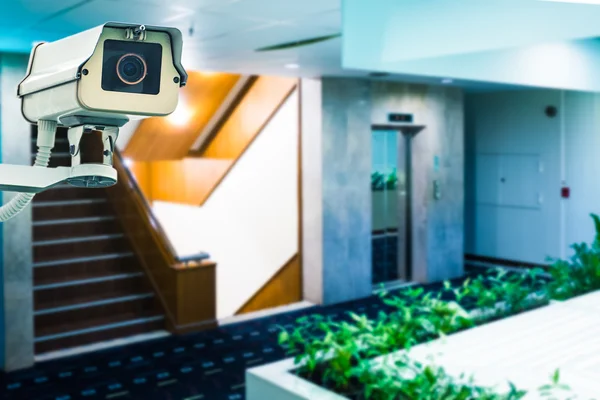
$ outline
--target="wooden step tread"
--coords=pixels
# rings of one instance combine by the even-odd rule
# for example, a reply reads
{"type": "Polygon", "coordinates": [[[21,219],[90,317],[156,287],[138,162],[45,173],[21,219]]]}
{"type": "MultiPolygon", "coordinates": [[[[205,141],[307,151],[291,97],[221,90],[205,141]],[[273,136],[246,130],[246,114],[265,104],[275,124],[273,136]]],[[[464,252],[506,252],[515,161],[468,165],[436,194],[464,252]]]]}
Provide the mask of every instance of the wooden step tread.
{"type": "Polygon", "coordinates": [[[34,270],[34,287],[40,287],[53,284],[57,284],[65,282],[76,281],[80,282],[107,277],[122,276],[128,274],[141,274],[142,272],[136,259],[124,260],[101,260],[100,262],[76,264],[66,264],[62,266],[49,267],[45,268],[38,268],[34,270]]]}
{"type": "Polygon", "coordinates": [[[37,221],[33,223],[33,240],[35,242],[79,236],[87,237],[92,236],[122,233],[122,227],[118,220],[113,216],[104,216],[102,217],[72,218],[66,218],[62,219],[37,221]]]}
{"type": "Polygon", "coordinates": [[[32,222],[34,227],[43,226],[61,225],[68,224],[75,224],[90,223],[102,221],[112,221],[116,220],[116,216],[92,216],[88,217],[65,218],[59,219],[50,219],[32,222]]]}
{"type": "Polygon", "coordinates": [[[32,218],[35,223],[46,223],[55,224],[59,223],[50,221],[73,220],[87,218],[91,218],[114,217],[114,213],[106,198],[67,199],[61,201],[59,196],[55,201],[49,201],[33,202],[32,218]]]}
{"type": "Polygon", "coordinates": [[[149,292],[147,293],[143,293],[130,295],[119,297],[114,297],[100,300],[60,307],[51,308],[40,310],[34,312],[34,316],[38,316],[61,313],[70,311],[103,306],[109,305],[115,303],[120,303],[150,298],[154,298],[155,296],[153,292],[149,292]]]}
{"type": "Polygon", "coordinates": [[[34,291],[34,310],[36,311],[81,304],[138,294],[148,293],[152,290],[150,285],[145,276],[141,274],[129,277],[130,278],[105,280],[79,285],[74,285],[51,288],[34,291]]]}
{"type": "Polygon", "coordinates": [[[44,262],[79,257],[88,257],[100,255],[108,253],[118,253],[128,251],[131,249],[129,242],[123,233],[111,233],[113,234],[72,237],[44,240],[37,241],[33,242],[33,255],[34,263],[44,262]]]}
{"type": "Polygon", "coordinates": [[[104,331],[127,326],[142,324],[147,322],[162,321],[165,319],[164,315],[153,314],[143,316],[137,315],[128,315],[116,316],[113,320],[107,319],[98,319],[96,325],[91,326],[84,328],[68,330],[53,334],[41,335],[35,337],[34,342],[37,343],[54,340],[97,332],[104,331]]]}
{"type": "MultiPolygon", "coordinates": [[[[107,198],[83,198],[81,199],[67,200],[63,201],[59,200],[49,201],[37,201],[32,203],[34,209],[35,208],[54,207],[59,206],[61,207],[66,206],[70,206],[90,204],[96,204],[107,203],[107,198]]],[[[48,190],[53,190],[52,188],[48,190]]]]}
{"type": "Polygon", "coordinates": [[[72,336],[67,336],[60,338],[42,340],[35,343],[35,353],[40,354],[61,349],[62,350],[89,344],[98,342],[105,341],[162,330],[164,329],[164,317],[158,316],[156,318],[128,321],[130,323],[125,323],[111,326],[101,330],[94,330],[72,336]]]}
{"type": "Polygon", "coordinates": [[[71,276],[65,277],[61,280],[50,283],[36,285],[33,287],[34,291],[54,289],[62,288],[70,286],[75,286],[99,283],[109,281],[124,279],[128,279],[140,277],[144,276],[143,272],[133,272],[129,273],[125,273],[116,275],[111,274],[109,275],[101,275],[93,277],[89,277],[84,279],[74,279],[71,276]]]}
{"type": "Polygon", "coordinates": [[[89,263],[106,260],[110,260],[126,258],[132,258],[135,254],[131,252],[122,252],[120,253],[104,254],[100,255],[84,257],[68,258],[55,260],[51,261],[47,261],[35,263],[33,265],[34,268],[39,268],[59,266],[63,266],[68,264],[72,264],[89,263]]]}
{"type": "Polygon", "coordinates": [[[100,327],[111,324],[143,318],[161,315],[158,309],[156,301],[153,297],[144,297],[126,301],[107,303],[102,305],[64,311],[55,313],[38,315],[35,316],[35,337],[43,337],[71,332],[78,332],[86,329],[100,327]]]}
{"type": "Polygon", "coordinates": [[[89,242],[101,240],[108,240],[125,237],[123,233],[116,233],[118,234],[102,235],[93,235],[81,237],[71,237],[52,240],[37,241],[32,243],[35,246],[41,246],[56,245],[68,243],[76,243],[89,242]]]}

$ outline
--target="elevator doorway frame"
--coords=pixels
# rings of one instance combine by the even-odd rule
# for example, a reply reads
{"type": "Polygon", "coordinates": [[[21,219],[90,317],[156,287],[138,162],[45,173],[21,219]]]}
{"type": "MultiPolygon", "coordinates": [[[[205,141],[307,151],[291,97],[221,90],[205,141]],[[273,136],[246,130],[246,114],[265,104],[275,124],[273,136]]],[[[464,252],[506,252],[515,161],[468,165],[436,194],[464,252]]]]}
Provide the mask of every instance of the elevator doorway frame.
{"type": "Polygon", "coordinates": [[[398,165],[404,164],[405,176],[405,182],[404,189],[407,194],[403,197],[398,189],[397,204],[400,212],[398,216],[404,213],[403,226],[398,228],[398,245],[397,258],[398,280],[374,284],[373,283],[374,291],[389,290],[411,285],[414,274],[415,267],[413,257],[413,242],[414,228],[413,224],[414,208],[414,202],[412,186],[413,180],[413,164],[412,160],[413,148],[412,150],[413,139],[417,134],[426,128],[426,125],[404,124],[371,124],[371,134],[376,131],[397,131],[402,137],[404,154],[398,154],[398,165]]]}

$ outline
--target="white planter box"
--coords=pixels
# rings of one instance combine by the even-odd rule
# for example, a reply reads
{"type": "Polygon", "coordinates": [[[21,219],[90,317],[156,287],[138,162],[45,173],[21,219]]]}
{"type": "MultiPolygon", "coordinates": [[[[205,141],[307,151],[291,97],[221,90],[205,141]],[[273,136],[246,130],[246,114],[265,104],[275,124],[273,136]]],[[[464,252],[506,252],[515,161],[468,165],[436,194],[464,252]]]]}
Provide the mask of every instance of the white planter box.
{"type": "MultiPolygon", "coordinates": [[[[411,356],[426,363],[429,355],[434,355],[436,364],[444,366],[448,372],[459,376],[462,372],[474,376],[479,384],[508,388],[507,382],[511,381],[521,389],[532,390],[526,399],[538,399],[537,388],[550,382],[549,377],[556,369],[560,369],[562,382],[570,386],[580,400],[597,399],[600,392],[600,344],[597,340],[600,335],[600,292],[596,292],[563,302],[555,302],[548,306],[455,334],[443,339],[417,346],[411,350],[411,356]]],[[[346,398],[324,389],[291,373],[296,367],[292,358],[246,371],[246,400],[341,400],[346,398]]],[[[380,357],[374,361],[374,369],[377,364],[401,355],[403,350],[391,355],[380,357]]]]}

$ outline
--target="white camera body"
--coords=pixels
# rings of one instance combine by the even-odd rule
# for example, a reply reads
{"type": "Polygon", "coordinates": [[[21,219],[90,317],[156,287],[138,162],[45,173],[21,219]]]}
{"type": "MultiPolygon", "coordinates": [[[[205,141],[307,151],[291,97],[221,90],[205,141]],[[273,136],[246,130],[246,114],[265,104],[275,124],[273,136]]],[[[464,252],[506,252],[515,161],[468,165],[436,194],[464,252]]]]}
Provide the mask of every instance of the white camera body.
{"type": "Polygon", "coordinates": [[[18,95],[22,100],[22,114],[30,123],[35,124],[40,120],[54,120],[61,126],[70,127],[88,124],[121,127],[133,116],[163,116],[172,113],[177,107],[179,88],[187,82],[187,74],[181,64],[182,46],[182,36],[179,29],[112,22],[54,42],[38,44],[32,51],[26,76],[18,88],[18,95]]]}

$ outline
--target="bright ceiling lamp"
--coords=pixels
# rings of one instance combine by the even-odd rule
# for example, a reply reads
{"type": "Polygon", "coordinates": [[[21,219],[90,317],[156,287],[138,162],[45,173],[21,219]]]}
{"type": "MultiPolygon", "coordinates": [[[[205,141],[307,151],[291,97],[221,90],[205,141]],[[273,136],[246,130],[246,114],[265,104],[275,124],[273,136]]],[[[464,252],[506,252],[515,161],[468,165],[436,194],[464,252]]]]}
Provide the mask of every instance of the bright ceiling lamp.
{"type": "Polygon", "coordinates": [[[188,106],[183,99],[180,99],[177,107],[173,113],[166,118],[172,124],[178,126],[185,126],[190,120],[192,116],[192,110],[188,106]]]}
{"type": "Polygon", "coordinates": [[[123,159],[123,163],[127,168],[131,168],[132,167],[134,163],[132,159],[127,157],[126,157],[124,158],[123,159]]]}

